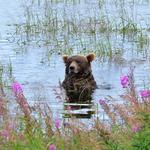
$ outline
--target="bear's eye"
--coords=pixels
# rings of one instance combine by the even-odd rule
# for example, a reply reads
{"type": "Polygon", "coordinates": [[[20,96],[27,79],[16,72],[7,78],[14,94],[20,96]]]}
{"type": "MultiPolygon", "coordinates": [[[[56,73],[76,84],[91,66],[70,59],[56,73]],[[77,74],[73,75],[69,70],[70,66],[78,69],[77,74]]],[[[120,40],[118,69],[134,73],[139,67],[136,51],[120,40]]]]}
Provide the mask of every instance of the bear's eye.
{"type": "Polygon", "coordinates": [[[82,63],[78,60],[76,60],[76,63],[78,64],[82,63]]]}
{"type": "Polygon", "coordinates": [[[70,60],[68,60],[67,63],[69,64],[73,61],[70,60]]]}

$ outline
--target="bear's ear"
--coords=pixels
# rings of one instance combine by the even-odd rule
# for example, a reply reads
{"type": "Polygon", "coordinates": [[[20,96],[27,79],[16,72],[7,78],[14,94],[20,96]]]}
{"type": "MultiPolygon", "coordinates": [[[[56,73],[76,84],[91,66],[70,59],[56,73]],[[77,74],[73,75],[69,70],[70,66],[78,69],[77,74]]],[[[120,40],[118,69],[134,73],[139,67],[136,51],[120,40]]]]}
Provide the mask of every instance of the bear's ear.
{"type": "Polygon", "coordinates": [[[91,53],[86,56],[86,57],[89,62],[92,62],[95,58],[95,54],[93,53],[91,53]]]}
{"type": "Polygon", "coordinates": [[[67,55],[64,55],[62,56],[64,63],[67,63],[68,57],[67,55]]]}

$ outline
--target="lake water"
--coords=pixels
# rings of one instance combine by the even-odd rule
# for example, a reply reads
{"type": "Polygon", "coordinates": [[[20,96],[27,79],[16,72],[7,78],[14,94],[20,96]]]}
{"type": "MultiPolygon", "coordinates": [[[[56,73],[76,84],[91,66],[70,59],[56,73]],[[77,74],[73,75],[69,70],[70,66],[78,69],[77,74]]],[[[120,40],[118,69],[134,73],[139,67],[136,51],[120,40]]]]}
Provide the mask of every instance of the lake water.
{"type": "MultiPolygon", "coordinates": [[[[60,94],[59,85],[59,81],[63,81],[64,77],[65,66],[62,60],[61,55],[53,54],[52,55],[49,62],[41,63],[42,58],[44,58],[47,51],[46,46],[39,47],[34,45],[28,46],[26,52],[16,52],[16,48],[19,46],[14,42],[14,39],[12,35],[14,28],[8,25],[22,23],[24,22],[23,9],[21,6],[21,0],[6,0],[4,1],[0,1],[0,62],[5,66],[11,59],[13,70],[13,75],[14,79],[23,85],[24,93],[29,103],[32,104],[36,101],[46,102],[49,103],[55,116],[59,116],[60,112],[62,112],[63,102],[56,98],[56,91],[60,94]]],[[[147,55],[143,53],[137,52],[133,52],[132,50],[136,49],[136,42],[126,38],[125,39],[121,36],[116,36],[115,37],[113,33],[110,38],[112,41],[116,41],[115,43],[119,48],[126,49],[123,55],[123,61],[117,63],[106,61],[102,61],[97,58],[92,64],[93,74],[97,83],[99,87],[95,92],[93,96],[94,102],[96,105],[100,99],[102,99],[110,95],[117,100],[115,101],[120,100],[119,97],[124,91],[120,84],[120,76],[123,74],[127,74],[131,65],[135,67],[135,82],[138,90],[143,89],[144,85],[149,88],[150,71],[150,67],[149,58],[150,50],[149,46],[146,47],[147,55]]],[[[144,27],[146,23],[150,26],[149,24],[150,20],[150,3],[145,1],[141,2],[142,3],[137,4],[133,11],[128,13],[135,13],[134,17],[139,24],[144,27]]],[[[96,9],[97,5],[96,6],[95,0],[91,1],[86,2],[84,1],[74,7],[69,7],[71,8],[67,10],[66,14],[72,13],[73,14],[77,12],[81,13],[81,18],[90,15],[94,17],[94,12],[92,13],[91,7],[96,9]]],[[[111,1],[107,1],[106,6],[109,17],[117,17],[115,11],[115,6],[111,5],[111,1]]],[[[58,6],[60,10],[63,6],[62,2],[58,6]]],[[[99,112],[103,111],[100,108],[99,112]]],[[[150,38],[150,34],[148,33],[149,38],[150,38]]],[[[101,113],[98,114],[101,115],[101,113]]]]}

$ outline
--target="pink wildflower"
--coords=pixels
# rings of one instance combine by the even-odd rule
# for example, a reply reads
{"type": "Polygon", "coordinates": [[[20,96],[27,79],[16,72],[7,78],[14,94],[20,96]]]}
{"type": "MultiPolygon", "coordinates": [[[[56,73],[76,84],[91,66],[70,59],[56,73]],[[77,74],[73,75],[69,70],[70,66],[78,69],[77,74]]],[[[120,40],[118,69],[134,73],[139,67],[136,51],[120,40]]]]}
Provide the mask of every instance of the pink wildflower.
{"type": "Polygon", "coordinates": [[[12,85],[12,91],[15,92],[13,93],[17,95],[23,92],[22,88],[20,84],[16,82],[15,81],[12,85]]]}
{"type": "Polygon", "coordinates": [[[58,130],[59,129],[61,125],[61,121],[58,117],[55,121],[55,126],[58,130]]]}
{"type": "Polygon", "coordinates": [[[140,126],[137,124],[133,125],[131,128],[132,132],[136,133],[137,132],[140,130],[140,126]]]}
{"type": "Polygon", "coordinates": [[[120,77],[120,81],[123,88],[126,88],[129,84],[129,76],[125,75],[124,75],[120,77]]]}
{"type": "Polygon", "coordinates": [[[142,98],[146,98],[150,97],[150,90],[143,90],[139,92],[141,93],[140,94],[142,98]]]}
{"type": "Polygon", "coordinates": [[[31,110],[29,104],[27,102],[26,98],[24,97],[22,88],[20,84],[16,82],[15,81],[12,85],[12,91],[14,92],[16,99],[17,103],[19,104],[23,111],[25,115],[29,116],[31,112],[31,110]]]}
{"type": "Polygon", "coordinates": [[[102,106],[106,105],[106,101],[102,99],[100,99],[99,102],[100,105],[102,106]]]}
{"type": "Polygon", "coordinates": [[[8,130],[4,130],[0,132],[0,134],[3,138],[8,139],[10,136],[10,134],[8,130]]]}
{"type": "Polygon", "coordinates": [[[55,144],[50,144],[49,149],[50,150],[56,150],[56,148],[55,144]]]}

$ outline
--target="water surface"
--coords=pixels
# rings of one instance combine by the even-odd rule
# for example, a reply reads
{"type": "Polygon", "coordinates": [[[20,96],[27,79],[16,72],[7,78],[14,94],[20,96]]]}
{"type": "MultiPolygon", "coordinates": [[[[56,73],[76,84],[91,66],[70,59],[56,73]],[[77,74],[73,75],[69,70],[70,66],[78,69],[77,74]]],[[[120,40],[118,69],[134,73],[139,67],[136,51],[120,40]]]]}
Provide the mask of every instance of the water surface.
{"type": "MultiPolygon", "coordinates": [[[[18,53],[18,45],[14,42],[15,37],[12,35],[14,28],[10,25],[18,23],[23,23],[24,21],[22,2],[18,0],[6,0],[0,2],[0,22],[1,20],[0,29],[0,61],[5,67],[11,59],[13,70],[13,75],[14,79],[23,85],[24,93],[29,103],[32,104],[37,101],[49,103],[55,116],[59,116],[63,110],[63,101],[57,98],[56,92],[60,93],[59,85],[59,81],[62,82],[64,78],[65,72],[65,66],[62,60],[61,55],[55,53],[51,56],[49,61],[45,59],[45,54],[47,51],[47,46],[37,47],[39,46],[33,45],[27,46],[27,50],[22,53],[21,50],[18,53]]],[[[133,52],[134,49],[137,49],[136,42],[129,39],[130,38],[125,38],[120,35],[111,34],[109,38],[113,41],[113,47],[125,50],[124,54],[121,58],[116,56],[117,61],[104,61],[98,58],[92,63],[93,74],[97,83],[99,87],[95,92],[93,96],[94,104],[97,104],[99,100],[104,98],[110,95],[116,99],[116,100],[120,100],[119,96],[124,92],[120,84],[120,75],[128,73],[131,65],[135,67],[135,83],[137,87],[137,91],[143,89],[143,86],[149,87],[150,69],[149,59],[145,56],[149,55],[149,47],[145,47],[148,53],[146,54],[138,52],[133,52]]],[[[94,1],[83,2],[74,6],[68,3],[71,7],[67,7],[66,11],[67,17],[72,16],[78,12],[80,15],[80,19],[85,18],[91,15],[91,17],[97,17],[94,12],[101,13],[94,10],[98,8],[96,1],[92,0],[94,1]]],[[[130,6],[126,6],[130,13],[134,13],[135,21],[140,25],[144,27],[147,23],[149,27],[150,14],[149,9],[150,4],[145,2],[144,2],[135,6],[133,11],[131,12],[130,6]]],[[[106,6],[108,17],[114,18],[116,14],[116,10],[114,5],[111,5],[111,1],[107,1],[106,6]]],[[[73,45],[74,53],[75,55],[77,52],[77,50],[82,51],[79,43],[78,47],[73,37],[70,41],[70,45],[73,45]]],[[[57,5],[56,10],[59,10],[58,16],[61,18],[63,13],[61,8],[66,7],[66,4],[61,3],[57,5]]],[[[83,38],[88,39],[84,34],[83,38]]],[[[103,111],[100,108],[99,112],[103,111]]],[[[100,112],[99,115],[103,115],[100,112]]]]}

